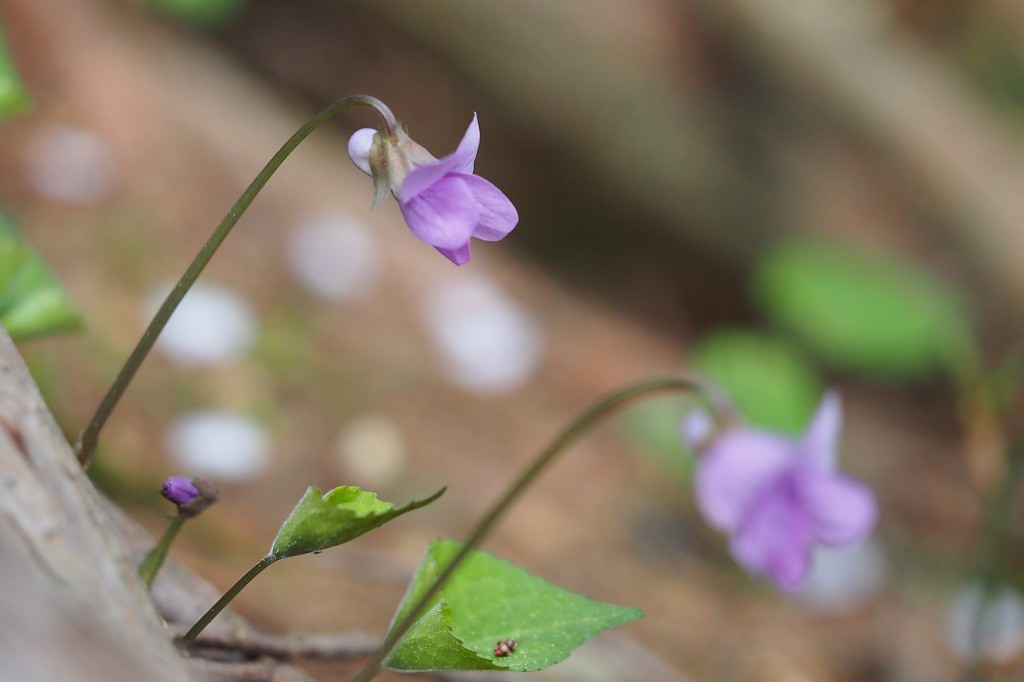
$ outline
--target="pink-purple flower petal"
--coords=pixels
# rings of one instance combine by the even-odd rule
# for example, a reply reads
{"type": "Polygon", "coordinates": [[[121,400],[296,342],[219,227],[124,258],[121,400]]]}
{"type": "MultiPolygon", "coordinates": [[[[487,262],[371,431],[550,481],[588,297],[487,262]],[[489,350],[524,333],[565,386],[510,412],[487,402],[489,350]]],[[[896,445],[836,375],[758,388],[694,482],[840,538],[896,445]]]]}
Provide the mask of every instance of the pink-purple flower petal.
{"type": "Polygon", "coordinates": [[[828,391],[822,399],[807,429],[801,442],[805,456],[814,459],[816,465],[830,469],[835,467],[838,442],[842,419],[842,406],[838,393],[828,391]]]}
{"type": "Polygon", "coordinates": [[[408,202],[429,188],[449,174],[471,174],[474,167],[475,159],[479,147],[480,133],[475,113],[472,121],[457,149],[452,153],[432,163],[422,165],[412,170],[405,178],[397,196],[400,202],[408,202]]]}
{"type": "Polygon", "coordinates": [[[478,224],[480,212],[472,190],[460,175],[448,175],[410,201],[400,201],[400,207],[408,225],[416,237],[438,248],[451,249],[461,248],[468,242],[478,224]]]}
{"type": "Polygon", "coordinates": [[[738,527],[764,488],[790,466],[796,454],[790,442],[779,436],[747,430],[735,429],[724,434],[712,444],[704,455],[696,472],[695,483],[698,506],[707,520],[716,527],[729,533],[738,527]]]}
{"type": "Polygon", "coordinates": [[[500,190],[487,180],[475,175],[459,175],[469,186],[472,191],[479,210],[478,224],[473,232],[473,237],[487,241],[498,241],[505,237],[517,225],[519,218],[518,213],[511,201],[500,190]]]}
{"type": "Polygon", "coordinates": [[[864,538],[872,531],[877,519],[877,507],[874,497],[866,486],[848,477],[827,472],[801,476],[800,485],[800,494],[803,506],[812,524],[815,538],[825,545],[840,546],[854,543],[864,538]]]}
{"type": "Polygon", "coordinates": [[[732,538],[731,549],[738,562],[753,573],[768,576],[782,589],[791,590],[799,586],[809,570],[810,549],[813,538],[809,522],[790,488],[792,481],[780,480],[762,493],[750,508],[732,538]]]}
{"type": "Polygon", "coordinates": [[[469,261],[471,256],[470,245],[468,241],[464,246],[454,249],[447,249],[436,247],[435,248],[450,261],[456,265],[462,265],[469,261]]]}
{"type": "Polygon", "coordinates": [[[474,169],[475,161],[478,152],[480,141],[480,131],[476,112],[473,117],[457,149],[453,153],[442,160],[455,163],[451,170],[453,172],[472,174],[474,169]]]}

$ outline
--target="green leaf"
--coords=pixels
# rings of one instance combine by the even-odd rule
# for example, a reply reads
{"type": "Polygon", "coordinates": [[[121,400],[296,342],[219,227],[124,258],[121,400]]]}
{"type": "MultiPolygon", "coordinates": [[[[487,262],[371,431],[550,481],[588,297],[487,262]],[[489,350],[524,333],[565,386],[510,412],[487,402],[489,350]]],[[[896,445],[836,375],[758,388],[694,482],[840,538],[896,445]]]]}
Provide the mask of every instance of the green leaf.
{"type": "Polygon", "coordinates": [[[971,321],[955,289],[917,268],[884,256],[839,245],[807,240],[787,242],[771,251],[756,269],[753,280],[753,295],[766,314],[795,335],[825,361],[839,369],[885,378],[912,378],[926,376],[946,367],[948,363],[962,361],[971,344],[971,321]]]}
{"type": "Polygon", "coordinates": [[[15,341],[80,328],[81,320],[68,296],[39,254],[20,239],[8,217],[0,215],[0,320],[15,341]]]}
{"type": "Polygon", "coordinates": [[[674,395],[660,395],[635,404],[626,409],[622,415],[623,427],[628,438],[666,472],[679,479],[687,479],[692,472],[695,453],[681,440],[680,425],[683,418],[691,409],[701,408],[701,403],[693,398],[674,395]]]}
{"type": "Polygon", "coordinates": [[[397,670],[410,671],[453,670],[500,670],[504,669],[487,658],[474,652],[460,639],[454,634],[450,625],[450,611],[444,603],[438,602],[422,615],[385,662],[386,666],[397,670]]]}
{"type": "Polygon", "coordinates": [[[30,102],[28,95],[23,86],[7,50],[5,38],[0,31],[0,117],[5,117],[27,108],[30,102]]]}
{"type": "Polygon", "coordinates": [[[392,503],[379,500],[375,494],[353,486],[338,487],[324,494],[319,488],[311,486],[283,524],[271,547],[270,556],[280,559],[323,550],[352,540],[410,511],[426,506],[440,497],[445,492],[444,488],[425,499],[411,502],[398,509],[392,503]]]}
{"type": "MultiPolygon", "coordinates": [[[[484,670],[503,669],[521,671],[541,670],[567,658],[572,651],[588,639],[611,627],[640,618],[643,613],[635,609],[597,602],[555,586],[485,552],[473,551],[441,590],[385,662],[386,667],[407,671],[438,670],[484,670]],[[497,641],[514,639],[518,646],[509,656],[499,657],[494,652],[497,641]]],[[[463,546],[448,539],[432,543],[399,608],[394,622],[399,621],[425,592],[463,546]]]]}
{"type": "Polygon", "coordinates": [[[247,0],[143,0],[143,2],[156,10],[184,23],[203,28],[213,28],[225,25],[239,16],[247,4],[247,0]]]}
{"type": "Polygon", "coordinates": [[[822,385],[815,372],[790,345],[779,339],[752,331],[734,329],[715,332],[698,342],[694,349],[692,361],[695,368],[717,382],[728,395],[742,416],[752,425],[791,434],[800,433],[807,424],[821,397],[822,385]]]}

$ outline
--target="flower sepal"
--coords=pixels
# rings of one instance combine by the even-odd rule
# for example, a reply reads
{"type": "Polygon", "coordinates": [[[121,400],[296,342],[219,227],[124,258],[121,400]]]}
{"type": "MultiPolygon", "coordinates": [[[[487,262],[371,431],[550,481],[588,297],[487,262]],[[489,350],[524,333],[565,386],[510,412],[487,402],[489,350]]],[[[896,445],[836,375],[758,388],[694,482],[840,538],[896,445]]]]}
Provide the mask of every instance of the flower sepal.
{"type": "Polygon", "coordinates": [[[400,123],[392,134],[383,130],[362,129],[353,134],[349,142],[349,154],[356,166],[372,177],[374,185],[374,194],[372,208],[377,208],[390,193],[399,198],[399,191],[407,175],[416,167],[436,162],[436,158],[409,136],[400,123]]]}

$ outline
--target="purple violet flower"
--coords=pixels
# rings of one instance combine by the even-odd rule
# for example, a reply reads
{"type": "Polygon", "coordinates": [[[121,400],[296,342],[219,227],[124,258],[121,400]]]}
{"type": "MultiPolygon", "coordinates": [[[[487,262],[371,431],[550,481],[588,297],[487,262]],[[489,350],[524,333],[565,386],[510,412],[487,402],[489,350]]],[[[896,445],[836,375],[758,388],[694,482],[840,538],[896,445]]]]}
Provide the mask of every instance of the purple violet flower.
{"type": "Polygon", "coordinates": [[[161,494],[172,503],[180,507],[189,503],[196,499],[200,495],[200,491],[189,477],[175,476],[166,479],[162,486],[161,494]]]}
{"type": "Polygon", "coordinates": [[[375,207],[389,190],[395,197],[410,229],[417,238],[430,244],[457,266],[470,260],[470,238],[496,242],[505,237],[518,223],[518,213],[509,199],[493,184],[472,172],[480,141],[479,125],[475,114],[462,140],[454,152],[438,160],[424,148],[412,140],[400,125],[394,134],[367,128],[355,132],[349,140],[348,150],[353,163],[375,180],[375,207]]]}
{"type": "Polygon", "coordinates": [[[769,576],[781,590],[792,591],[801,585],[809,570],[812,546],[819,544],[835,547],[853,544],[867,536],[875,525],[877,514],[876,502],[871,491],[861,483],[836,472],[836,446],[841,420],[841,402],[836,394],[828,394],[823,399],[804,436],[797,441],[773,433],[744,428],[731,428],[711,443],[700,458],[695,477],[696,496],[700,511],[710,524],[731,536],[730,550],[737,562],[753,573],[769,576]]]}

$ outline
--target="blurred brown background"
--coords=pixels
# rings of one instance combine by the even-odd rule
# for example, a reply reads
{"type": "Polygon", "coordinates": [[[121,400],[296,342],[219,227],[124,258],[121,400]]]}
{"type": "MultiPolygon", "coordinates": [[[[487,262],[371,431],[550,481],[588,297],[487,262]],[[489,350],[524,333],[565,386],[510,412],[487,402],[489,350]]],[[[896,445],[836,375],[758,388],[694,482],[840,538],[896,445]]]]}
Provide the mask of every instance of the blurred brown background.
{"type": "MultiPolygon", "coordinates": [[[[692,339],[722,324],[758,324],[745,292],[749,264],[780,235],[814,233],[876,248],[923,265],[967,292],[986,352],[996,355],[1020,337],[1024,289],[1024,47],[1024,11],[1012,2],[941,0],[823,0],[400,2],[250,0],[217,26],[195,26],[130,0],[0,0],[3,31],[35,106],[0,126],[0,202],[65,282],[88,324],[84,332],[22,346],[68,437],[80,430],[143,328],[149,298],[180,272],[252,176],[301,122],[338,96],[363,91],[387,101],[417,140],[439,156],[454,148],[475,110],[484,135],[476,170],[507,192],[520,210],[521,225],[502,244],[475,244],[473,261],[459,270],[409,235],[393,202],[370,213],[371,183],[346,159],[347,134],[376,122],[366,111],[350,110],[311,137],[272,180],[202,278],[223,293],[196,330],[238,317],[223,352],[200,357],[168,348],[146,365],[102,437],[99,480],[135,517],[158,532],[169,509],[154,495],[163,476],[183,473],[181,418],[198,410],[228,411],[247,446],[220,470],[224,501],[186,530],[176,554],[225,589],[267,549],[278,525],[307,486],[362,485],[398,502],[449,485],[442,502],[345,548],[275,566],[244,593],[238,608],[269,631],[383,630],[425,545],[436,536],[460,538],[528,458],[586,403],[623,382],[684,367],[692,339]],[[478,328],[482,309],[504,311],[478,328]],[[347,269],[363,274],[349,282],[331,277],[347,269]]],[[[605,426],[550,472],[486,548],[574,591],[645,610],[645,619],[608,634],[536,680],[954,680],[963,666],[947,633],[978,542],[979,501],[963,457],[952,388],[940,381],[908,386],[846,381],[845,466],[879,490],[882,514],[868,582],[843,603],[785,598],[731,566],[723,540],[702,525],[685,485],[662,472],[614,425],[605,426]]],[[[1020,679],[1019,646],[990,666],[993,679],[1020,679]]],[[[316,667],[321,679],[339,679],[346,665],[316,667]]]]}

